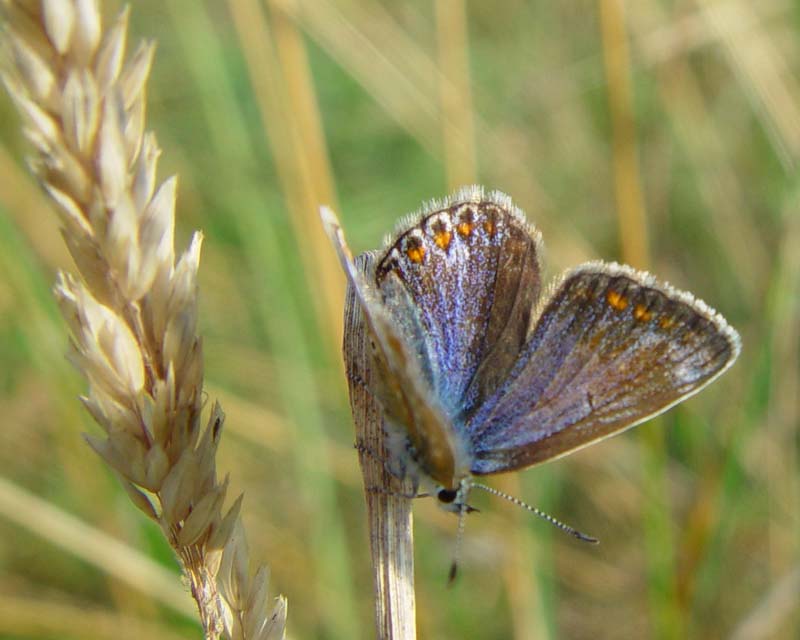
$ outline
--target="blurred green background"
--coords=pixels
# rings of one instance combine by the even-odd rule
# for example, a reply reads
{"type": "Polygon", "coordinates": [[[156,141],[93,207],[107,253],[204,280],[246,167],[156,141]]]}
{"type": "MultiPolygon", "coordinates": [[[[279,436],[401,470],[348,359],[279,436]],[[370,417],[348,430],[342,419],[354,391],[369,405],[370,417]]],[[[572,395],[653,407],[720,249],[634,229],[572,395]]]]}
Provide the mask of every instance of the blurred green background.
{"type": "MultiPolygon", "coordinates": [[[[798,638],[800,631],[800,490],[798,429],[800,357],[800,182],[800,5],[785,0],[537,2],[256,0],[141,2],[132,6],[131,42],[153,37],[159,45],[149,87],[148,124],[164,147],[160,175],[180,174],[177,239],[181,250],[195,228],[206,234],[201,267],[201,315],[208,397],[220,400],[228,417],[218,467],[245,496],[243,512],[253,559],[271,565],[273,589],[288,596],[290,638],[373,638],[371,578],[363,498],[339,350],[344,284],[315,212],[322,201],[337,208],[354,251],[376,248],[400,216],[473,181],[508,193],[545,234],[548,276],[587,259],[622,260],[651,271],[717,307],[742,334],[743,354],[731,371],[699,396],[631,432],[551,464],[491,481],[601,540],[599,547],[582,545],[522,510],[481,495],[467,525],[460,579],[446,588],[457,520],[424,499],[415,504],[418,629],[420,638],[798,638]]],[[[57,268],[72,268],[53,214],[24,165],[25,146],[9,99],[2,95],[0,110],[0,638],[184,638],[201,636],[169,550],[79,434],[99,431],[76,400],[84,383],[64,358],[68,339],[50,292],[57,268]]],[[[122,5],[108,1],[107,23],[122,5]]]]}

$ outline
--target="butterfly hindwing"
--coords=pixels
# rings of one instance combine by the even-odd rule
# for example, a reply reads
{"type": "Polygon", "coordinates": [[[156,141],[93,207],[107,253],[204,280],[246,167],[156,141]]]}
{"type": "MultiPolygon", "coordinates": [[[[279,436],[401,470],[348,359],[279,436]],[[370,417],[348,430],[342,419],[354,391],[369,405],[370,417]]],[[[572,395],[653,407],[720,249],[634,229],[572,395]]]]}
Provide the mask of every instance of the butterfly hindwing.
{"type": "Polygon", "coordinates": [[[500,389],[484,403],[467,425],[473,456],[471,472],[478,474],[496,473],[522,468],[562,455],[634,425],[661,412],[705,386],[724,371],[738,355],[739,338],[721,316],[690,295],[656,283],[652,277],[623,266],[592,263],[571,271],[545,304],[513,371],[500,389]]]}

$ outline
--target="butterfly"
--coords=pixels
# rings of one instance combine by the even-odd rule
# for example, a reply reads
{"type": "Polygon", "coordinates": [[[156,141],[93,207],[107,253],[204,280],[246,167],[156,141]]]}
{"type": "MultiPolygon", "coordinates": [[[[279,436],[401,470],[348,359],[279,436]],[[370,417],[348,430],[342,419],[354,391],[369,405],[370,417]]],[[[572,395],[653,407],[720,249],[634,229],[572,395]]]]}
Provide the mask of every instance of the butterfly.
{"type": "Polygon", "coordinates": [[[435,202],[402,223],[382,251],[365,253],[354,262],[335,213],[323,207],[321,217],[360,308],[371,344],[370,363],[376,381],[371,390],[382,405],[392,471],[430,488],[442,507],[462,514],[469,510],[468,495],[478,476],[510,472],[558,458],[641,423],[699,391],[729,368],[740,352],[740,338],[719,313],[691,295],[659,282],[651,275],[617,263],[589,262],[567,271],[543,294],[540,262],[543,250],[541,235],[507,196],[475,186],[464,188],[442,202],[435,202]]]}

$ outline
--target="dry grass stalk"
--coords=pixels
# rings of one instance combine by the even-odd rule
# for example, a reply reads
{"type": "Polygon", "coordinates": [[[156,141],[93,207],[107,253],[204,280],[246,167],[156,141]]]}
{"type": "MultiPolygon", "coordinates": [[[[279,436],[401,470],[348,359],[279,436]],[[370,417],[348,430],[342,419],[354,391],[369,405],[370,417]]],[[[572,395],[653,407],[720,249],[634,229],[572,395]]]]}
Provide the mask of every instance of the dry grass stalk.
{"type": "Polygon", "coordinates": [[[175,261],[173,236],[176,178],[156,184],[156,166],[160,152],[154,134],[145,132],[145,83],[153,60],[154,43],[142,43],[126,62],[127,10],[105,31],[95,0],[3,0],[9,73],[3,79],[22,116],[26,135],[37,151],[30,164],[59,211],[64,238],[82,277],[61,274],[54,291],[72,334],[71,359],[88,380],[89,392],[82,400],[107,437],[86,436],[92,448],[116,471],[133,502],[160,526],[178,556],[197,604],[207,638],[276,639],[284,635],[286,603],[281,597],[272,605],[267,597],[268,572],[265,566],[250,575],[247,547],[239,515],[241,496],[226,513],[222,510],[228,482],[216,479],[215,455],[225,417],[218,403],[212,407],[206,428],[201,421],[203,369],[201,341],[197,333],[197,277],[202,236],[196,232],[187,250],[175,261]]]}
{"type": "MultiPolygon", "coordinates": [[[[389,458],[384,441],[383,412],[376,398],[369,390],[373,374],[370,363],[367,329],[352,286],[348,286],[345,307],[345,326],[343,351],[357,442],[361,444],[359,456],[365,491],[373,573],[376,637],[382,640],[414,640],[416,636],[416,611],[414,583],[413,522],[410,500],[406,497],[412,490],[408,480],[404,483],[389,473],[383,461],[389,458]]],[[[358,258],[357,265],[366,272],[375,267],[370,258],[358,258]]]]}

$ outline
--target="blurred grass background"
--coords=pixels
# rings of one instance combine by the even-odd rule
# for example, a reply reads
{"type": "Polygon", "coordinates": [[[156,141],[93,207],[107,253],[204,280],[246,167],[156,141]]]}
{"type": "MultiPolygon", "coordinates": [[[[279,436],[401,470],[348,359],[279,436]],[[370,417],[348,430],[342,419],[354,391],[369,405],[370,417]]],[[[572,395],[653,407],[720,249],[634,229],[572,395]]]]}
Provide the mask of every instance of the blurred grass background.
{"type": "MultiPolygon", "coordinates": [[[[446,589],[456,521],[424,499],[416,503],[418,632],[421,638],[797,638],[800,633],[800,481],[798,462],[800,203],[800,6],[787,0],[535,2],[264,0],[140,2],[132,8],[132,40],[155,38],[159,47],[149,87],[149,124],[164,149],[160,175],[180,174],[177,239],[181,250],[196,227],[206,235],[201,266],[201,306],[209,399],[219,398],[228,417],[218,466],[246,496],[243,512],[254,559],[271,564],[273,587],[288,596],[291,638],[372,638],[372,588],[362,494],[339,351],[344,280],[318,224],[317,204],[330,203],[339,211],[354,251],[376,248],[400,216],[462,184],[477,182],[507,192],[544,233],[549,277],[581,261],[598,258],[631,261],[709,302],[741,332],[745,348],[737,365],[712,387],[659,419],[551,465],[496,479],[494,483],[602,540],[599,547],[584,546],[509,504],[474,496],[482,512],[468,519],[460,581],[446,589]]],[[[57,268],[71,268],[53,214],[24,165],[25,147],[11,103],[0,97],[0,584],[0,638],[163,638],[200,637],[168,547],[79,436],[97,430],[76,400],[84,384],[64,359],[67,337],[50,292],[57,268]]],[[[107,23],[122,5],[107,2],[107,23]]]]}

